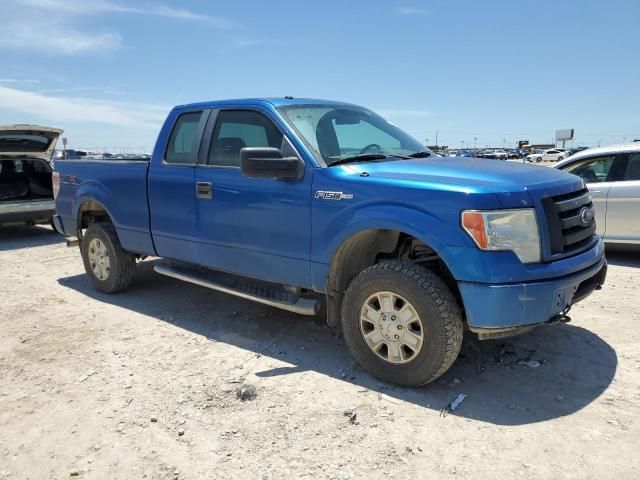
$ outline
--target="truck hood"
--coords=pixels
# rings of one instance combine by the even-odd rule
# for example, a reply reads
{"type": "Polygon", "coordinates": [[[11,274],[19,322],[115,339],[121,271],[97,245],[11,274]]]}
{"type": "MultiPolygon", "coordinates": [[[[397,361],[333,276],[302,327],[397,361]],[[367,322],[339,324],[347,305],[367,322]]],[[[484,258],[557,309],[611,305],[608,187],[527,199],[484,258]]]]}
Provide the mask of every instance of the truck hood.
{"type": "Polygon", "coordinates": [[[25,157],[40,158],[50,162],[58,138],[64,130],[56,128],[35,125],[19,124],[14,125],[0,125],[0,157],[25,157]]]}
{"type": "Polygon", "coordinates": [[[580,188],[581,181],[578,177],[549,167],[529,165],[518,163],[476,158],[454,157],[431,157],[431,158],[360,163],[348,165],[359,173],[366,172],[372,177],[402,181],[431,183],[456,186],[481,191],[496,193],[529,191],[564,186],[580,188]]]}

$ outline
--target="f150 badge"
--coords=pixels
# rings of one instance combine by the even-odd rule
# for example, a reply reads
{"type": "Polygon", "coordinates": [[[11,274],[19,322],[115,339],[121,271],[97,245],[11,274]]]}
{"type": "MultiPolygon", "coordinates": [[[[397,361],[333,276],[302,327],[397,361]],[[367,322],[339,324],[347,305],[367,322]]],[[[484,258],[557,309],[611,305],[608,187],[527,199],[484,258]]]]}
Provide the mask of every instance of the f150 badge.
{"type": "Polygon", "coordinates": [[[342,192],[326,191],[315,191],[315,198],[317,199],[334,200],[353,199],[353,194],[347,194],[342,192]]]}

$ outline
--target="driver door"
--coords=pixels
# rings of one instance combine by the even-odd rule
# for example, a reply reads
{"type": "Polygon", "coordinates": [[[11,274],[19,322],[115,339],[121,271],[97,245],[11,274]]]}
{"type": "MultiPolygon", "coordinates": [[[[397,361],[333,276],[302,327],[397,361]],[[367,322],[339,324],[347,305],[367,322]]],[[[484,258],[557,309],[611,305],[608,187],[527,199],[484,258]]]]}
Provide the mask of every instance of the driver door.
{"type": "Polygon", "coordinates": [[[212,112],[205,133],[205,140],[195,174],[196,238],[199,264],[215,269],[269,281],[305,287],[310,286],[310,252],[311,226],[310,209],[312,172],[307,164],[304,177],[299,180],[283,180],[271,178],[250,178],[242,174],[240,168],[240,149],[244,147],[273,147],[282,149],[287,156],[298,155],[282,132],[266,114],[254,109],[239,108],[212,112]]]}

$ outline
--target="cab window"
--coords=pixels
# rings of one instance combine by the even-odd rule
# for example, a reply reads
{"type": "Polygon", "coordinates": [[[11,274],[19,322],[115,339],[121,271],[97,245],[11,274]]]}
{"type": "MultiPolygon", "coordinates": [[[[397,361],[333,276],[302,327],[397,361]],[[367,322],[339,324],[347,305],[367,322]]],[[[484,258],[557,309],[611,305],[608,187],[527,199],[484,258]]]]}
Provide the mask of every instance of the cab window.
{"type": "Polygon", "coordinates": [[[240,167],[240,150],[245,147],[265,147],[282,148],[283,142],[283,136],[274,124],[264,115],[255,111],[247,110],[238,110],[234,111],[220,111],[212,139],[207,164],[215,166],[240,167]]]}
{"type": "Polygon", "coordinates": [[[196,163],[196,144],[195,139],[202,114],[199,110],[199,112],[191,112],[180,115],[176,121],[168,143],[167,150],[165,156],[165,162],[171,164],[191,165],[196,163]]]}

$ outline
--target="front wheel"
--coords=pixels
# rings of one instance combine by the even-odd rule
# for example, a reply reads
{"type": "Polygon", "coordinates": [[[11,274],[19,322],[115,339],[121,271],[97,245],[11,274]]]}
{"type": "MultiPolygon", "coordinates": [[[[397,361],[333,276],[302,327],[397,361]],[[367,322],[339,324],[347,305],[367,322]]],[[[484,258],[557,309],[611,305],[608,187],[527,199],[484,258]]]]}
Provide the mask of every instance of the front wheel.
{"type": "Polygon", "coordinates": [[[448,370],[458,356],[461,347],[463,332],[462,316],[458,305],[451,291],[437,275],[421,266],[410,263],[393,261],[378,264],[365,269],[351,282],[346,292],[342,307],[342,326],[345,339],[357,362],[372,375],[389,382],[407,386],[416,386],[431,382],[448,370]]]}
{"type": "Polygon", "coordinates": [[[135,277],[135,268],[136,264],[134,255],[124,250],[121,245],[114,227],[111,223],[96,223],[89,226],[83,237],[81,245],[81,252],[86,273],[90,277],[93,287],[104,293],[116,293],[127,289],[132,285],[135,277]]]}

